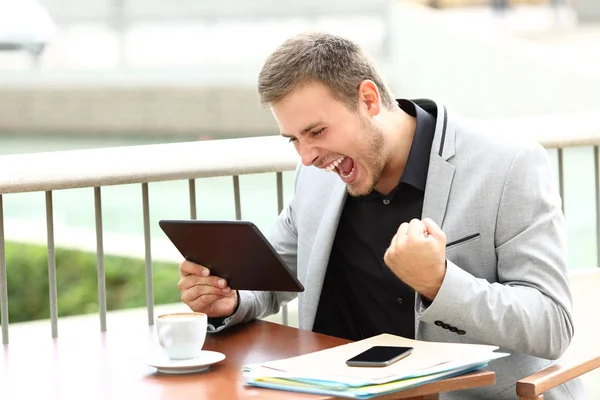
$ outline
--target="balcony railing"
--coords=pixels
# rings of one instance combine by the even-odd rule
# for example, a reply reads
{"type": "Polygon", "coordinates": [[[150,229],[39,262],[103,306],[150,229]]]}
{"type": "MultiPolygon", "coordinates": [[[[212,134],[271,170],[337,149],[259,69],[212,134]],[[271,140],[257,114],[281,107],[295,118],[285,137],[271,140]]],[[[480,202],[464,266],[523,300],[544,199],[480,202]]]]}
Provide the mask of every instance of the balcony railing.
{"type": "MultiPolygon", "coordinates": [[[[45,192],[46,229],[47,237],[50,318],[52,337],[58,337],[58,317],[55,249],[53,192],[61,189],[84,188],[93,189],[94,201],[100,329],[106,331],[106,289],[104,269],[104,238],[102,204],[102,187],[116,185],[139,184],[141,189],[146,277],[146,297],[148,324],[154,323],[154,303],[152,275],[152,251],[148,184],[152,182],[187,180],[189,189],[189,217],[196,220],[196,179],[215,177],[232,177],[235,213],[235,218],[242,219],[239,176],[246,174],[273,173],[277,191],[277,213],[284,207],[282,172],[294,170],[299,159],[292,146],[280,137],[249,138],[68,151],[0,156],[0,306],[3,344],[9,343],[9,329],[8,298],[5,245],[3,195],[30,192],[45,192]]],[[[565,188],[563,149],[568,147],[593,146],[594,161],[596,243],[600,235],[600,112],[524,118],[489,122],[488,126],[505,134],[530,136],[548,149],[556,149],[557,177],[561,195],[564,200],[565,188]]],[[[287,324],[287,309],[283,308],[283,322],[287,324]]],[[[600,246],[597,246],[598,259],[600,261],[600,246]]]]}

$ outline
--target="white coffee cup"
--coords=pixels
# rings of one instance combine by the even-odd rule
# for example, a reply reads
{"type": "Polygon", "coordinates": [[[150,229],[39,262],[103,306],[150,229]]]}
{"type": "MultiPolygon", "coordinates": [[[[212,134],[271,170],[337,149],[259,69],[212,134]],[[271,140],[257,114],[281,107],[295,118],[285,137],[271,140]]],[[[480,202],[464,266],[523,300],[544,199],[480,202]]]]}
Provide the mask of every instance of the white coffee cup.
{"type": "Polygon", "coordinates": [[[203,313],[198,313],[190,312],[188,313],[178,313],[166,314],[158,316],[156,320],[156,327],[159,344],[165,351],[170,358],[176,360],[191,359],[199,356],[205,341],[207,329],[207,315],[203,313]]]}

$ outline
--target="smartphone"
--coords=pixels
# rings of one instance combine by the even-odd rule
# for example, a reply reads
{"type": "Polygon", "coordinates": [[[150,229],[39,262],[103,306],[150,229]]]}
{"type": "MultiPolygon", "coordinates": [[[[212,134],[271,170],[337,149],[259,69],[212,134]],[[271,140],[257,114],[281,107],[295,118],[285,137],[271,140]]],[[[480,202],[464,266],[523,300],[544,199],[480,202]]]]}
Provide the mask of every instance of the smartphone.
{"type": "Polygon", "coordinates": [[[347,360],[346,363],[348,366],[369,367],[385,367],[409,355],[413,351],[413,347],[383,346],[373,346],[365,351],[347,360]]]}

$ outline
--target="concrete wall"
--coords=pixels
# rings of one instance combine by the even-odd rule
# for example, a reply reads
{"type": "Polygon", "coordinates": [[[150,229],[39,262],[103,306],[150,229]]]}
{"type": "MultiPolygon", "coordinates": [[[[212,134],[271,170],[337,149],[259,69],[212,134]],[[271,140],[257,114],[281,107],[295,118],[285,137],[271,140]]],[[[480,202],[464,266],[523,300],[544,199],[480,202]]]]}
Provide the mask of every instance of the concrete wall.
{"type": "Polygon", "coordinates": [[[33,87],[0,87],[0,133],[19,132],[93,134],[104,133],[127,134],[178,134],[204,138],[226,136],[254,136],[278,132],[271,113],[259,105],[258,97],[254,89],[243,87],[174,87],[141,85],[126,87],[53,86],[33,87]]]}

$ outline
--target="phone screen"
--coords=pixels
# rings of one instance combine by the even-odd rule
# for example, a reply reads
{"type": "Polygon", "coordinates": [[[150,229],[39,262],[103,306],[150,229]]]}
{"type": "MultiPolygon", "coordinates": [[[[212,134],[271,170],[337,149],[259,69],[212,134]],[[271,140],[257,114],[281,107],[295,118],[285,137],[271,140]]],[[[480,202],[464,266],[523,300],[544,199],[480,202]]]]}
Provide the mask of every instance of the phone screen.
{"type": "Polygon", "coordinates": [[[387,366],[398,360],[407,356],[412,352],[413,348],[411,347],[385,346],[374,346],[346,361],[347,365],[352,366],[387,366]]]}

